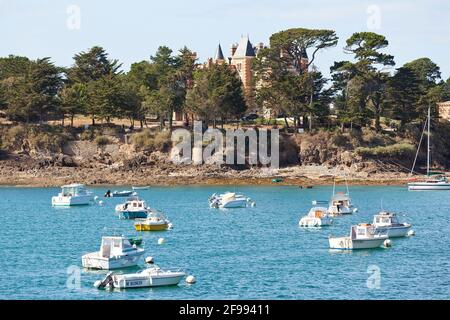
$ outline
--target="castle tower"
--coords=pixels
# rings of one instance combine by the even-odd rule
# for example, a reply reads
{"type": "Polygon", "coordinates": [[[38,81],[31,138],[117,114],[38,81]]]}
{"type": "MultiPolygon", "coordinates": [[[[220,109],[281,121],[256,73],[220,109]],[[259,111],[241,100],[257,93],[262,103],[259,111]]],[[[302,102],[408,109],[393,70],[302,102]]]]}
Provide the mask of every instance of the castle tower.
{"type": "Polygon", "coordinates": [[[219,44],[214,58],[214,62],[217,64],[224,64],[225,62],[225,58],[220,44],[219,44]]]}
{"type": "Polygon", "coordinates": [[[243,83],[244,89],[249,92],[252,88],[252,81],[253,77],[252,68],[252,62],[256,56],[255,51],[248,37],[242,37],[240,42],[236,48],[232,46],[232,52],[231,63],[236,69],[243,83]]]}

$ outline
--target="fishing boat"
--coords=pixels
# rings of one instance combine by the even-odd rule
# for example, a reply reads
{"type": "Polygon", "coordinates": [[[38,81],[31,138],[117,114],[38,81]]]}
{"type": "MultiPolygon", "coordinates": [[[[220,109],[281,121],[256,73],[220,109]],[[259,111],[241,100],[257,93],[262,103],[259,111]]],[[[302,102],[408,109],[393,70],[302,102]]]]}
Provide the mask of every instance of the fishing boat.
{"type": "Polygon", "coordinates": [[[226,192],[226,193],[218,195],[214,193],[209,199],[211,209],[212,208],[245,208],[251,206],[256,206],[255,202],[249,198],[243,195],[230,192],[226,192]]]}
{"type": "Polygon", "coordinates": [[[412,225],[408,223],[400,223],[398,218],[395,213],[391,213],[384,211],[382,211],[373,217],[373,225],[377,230],[381,232],[386,233],[389,238],[399,237],[403,237],[407,235],[412,225]]]}
{"type": "Polygon", "coordinates": [[[61,187],[61,192],[56,196],[52,196],[52,206],[70,206],[85,205],[89,205],[93,199],[93,194],[86,189],[85,185],[81,184],[72,184],[70,185],[66,185],[61,187]]]}
{"type": "Polygon", "coordinates": [[[314,207],[312,208],[311,208],[308,214],[300,219],[299,224],[300,227],[316,227],[329,226],[332,224],[332,220],[328,213],[327,208],[323,207],[314,207]]]}
{"type": "Polygon", "coordinates": [[[102,281],[97,281],[94,285],[98,288],[113,288],[122,289],[141,288],[150,287],[173,286],[178,285],[182,278],[186,276],[186,273],[180,270],[163,270],[155,265],[137,273],[125,274],[116,274],[113,272],[108,273],[102,281]]]}
{"type": "Polygon", "coordinates": [[[133,185],[132,190],[136,191],[143,190],[149,190],[150,188],[150,186],[134,186],[133,185]]]}
{"type": "Polygon", "coordinates": [[[144,219],[136,219],[134,226],[136,231],[163,231],[168,230],[170,225],[171,225],[170,221],[166,218],[162,212],[155,210],[151,209],[147,211],[147,217],[144,219]]]}
{"type": "Polygon", "coordinates": [[[408,190],[413,191],[422,191],[445,190],[450,190],[450,184],[447,178],[444,173],[440,172],[431,172],[431,167],[431,108],[428,108],[428,117],[424,127],[417,151],[413,166],[411,170],[411,174],[413,174],[414,170],[417,160],[425,131],[427,131],[427,171],[426,178],[422,180],[418,180],[408,183],[408,190]]]}
{"type": "Polygon", "coordinates": [[[382,231],[376,229],[373,225],[369,224],[359,224],[351,227],[350,236],[344,237],[329,237],[329,245],[330,249],[346,250],[369,249],[380,247],[388,237],[387,235],[382,233],[382,231]]]}
{"type": "Polygon", "coordinates": [[[147,217],[147,213],[149,209],[145,201],[140,199],[136,196],[128,198],[126,202],[122,204],[118,204],[115,209],[121,219],[130,219],[145,218],[147,217]]]}
{"type": "Polygon", "coordinates": [[[102,242],[99,251],[86,254],[82,256],[82,263],[83,267],[90,269],[110,270],[129,267],[136,266],[139,260],[145,251],[143,248],[138,248],[137,246],[130,243],[129,239],[123,236],[106,236],[102,238],[102,242]]]}
{"type": "Polygon", "coordinates": [[[328,210],[330,214],[334,216],[338,215],[342,215],[351,214],[357,211],[357,210],[353,205],[351,201],[351,199],[348,193],[347,193],[337,192],[339,193],[334,193],[330,201],[328,210]]]}

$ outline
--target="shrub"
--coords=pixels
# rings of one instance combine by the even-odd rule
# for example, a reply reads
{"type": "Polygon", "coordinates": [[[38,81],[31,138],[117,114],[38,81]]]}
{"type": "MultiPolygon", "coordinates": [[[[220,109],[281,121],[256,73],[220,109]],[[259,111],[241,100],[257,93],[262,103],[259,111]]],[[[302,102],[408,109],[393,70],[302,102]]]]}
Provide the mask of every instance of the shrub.
{"type": "Polygon", "coordinates": [[[140,150],[148,150],[153,148],[154,146],[154,138],[150,130],[146,129],[145,130],[139,133],[134,134],[132,137],[132,142],[137,149],[140,150]]]}
{"type": "Polygon", "coordinates": [[[80,135],[80,139],[83,141],[92,141],[94,138],[94,134],[93,130],[91,130],[87,129],[89,130],[84,130],[80,135]]]}
{"type": "Polygon", "coordinates": [[[341,134],[337,134],[333,136],[332,135],[331,142],[332,144],[338,147],[342,147],[347,148],[351,145],[350,142],[350,138],[347,136],[341,134]]]}
{"type": "Polygon", "coordinates": [[[375,147],[371,148],[361,147],[355,150],[357,154],[362,156],[369,157],[404,157],[413,155],[415,151],[415,146],[411,144],[407,143],[399,143],[397,144],[391,145],[383,147],[384,146],[375,147]]]}
{"type": "Polygon", "coordinates": [[[168,130],[167,132],[161,132],[156,135],[153,142],[154,144],[154,148],[160,151],[166,152],[170,147],[171,145],[171,134],[168,130]]]}
{"type": "Polygon", "coordinates": [[[101,135],[100,135],[95,138],[95,141],[98,146],[102,146],[106,145],[111,144],[111,142],[109,138],[105,136],[101,135]]]}

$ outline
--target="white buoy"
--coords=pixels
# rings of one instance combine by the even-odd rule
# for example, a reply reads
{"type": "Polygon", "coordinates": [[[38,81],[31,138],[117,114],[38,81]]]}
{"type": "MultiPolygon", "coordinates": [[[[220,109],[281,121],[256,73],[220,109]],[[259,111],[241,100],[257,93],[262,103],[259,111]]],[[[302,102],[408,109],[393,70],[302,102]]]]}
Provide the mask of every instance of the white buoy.
{"type": "Polygon", "coordinates": [[[103,201],[99,201],[99,203],[97,203],[101,206],[103,206],[103,201]]]}
{"type": "Polygon", "coordinates": [[[384,241],[384,246],[387,248],[392,246],[392,244],[391,240],[387,239],[384,241]]]}
{"type": "Polygon", "coordinates": [[[154,262],[154,261],[153,257],[150,256],[145,258],[145,263],[149,264],[153,264],[154,262]]]}
{"type": "Polygon", "coordinates": [[[158,240],[158,244],[161,245],[165,243],[165,239],[163,238],[159,238],[158,240]]]}
{"type": "Polygon", "coordinates": [[[172,230],[173,228],[173,224],[171,223],[168,224],[168,229],[172,230]]]}
{"type": "Polygon", "coordinates": [[[98,280],[94,282],[94,287],[98,289],[101,285],[102,282],[99,280],[98,280]]]}
{"type": "Polygon", "coordinates": [[[415,231],[413,230],[409,230],[407,234],[409,236],[415,236],[415,231]]]}
{"type": "Polygon", "coordinates": [[[94,200],[97,201],[99,197],[97,195],[96,197],[95,195],[94,200]]]}
{"type": "Polygon", "coordinates": [[[186,282],[186,283],[190,284],[194,284],[196,282],[196,278],[194,276],[190,275],[188,277],[187,275],[186,282]]]}

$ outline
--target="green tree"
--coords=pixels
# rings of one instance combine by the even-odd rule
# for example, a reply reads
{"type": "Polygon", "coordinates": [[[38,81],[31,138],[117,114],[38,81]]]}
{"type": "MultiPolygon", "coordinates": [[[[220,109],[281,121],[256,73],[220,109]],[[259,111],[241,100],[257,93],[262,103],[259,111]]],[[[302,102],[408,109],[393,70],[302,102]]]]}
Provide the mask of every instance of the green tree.
{"type": "Polygon", "coordinates": [[[112,60],[108,58],[108,54],[102,47],[94,46],[88,51],[79,53],[74,56],[74,64],[68,71],[68,78],[70,82],[87,83],[91,81],[95,81],[109,75],[114,75],[120,73],[121,64],[116,60],[112,60]]]}
{"type": "Polygon", "coordinates": [[[346,78],[346,98],[351,111],[355,111],[358,125],[365,125],[364,117],[368,115],[368,109],[371,109],[373,115],[375,120],[375,127],[377,131],[381,131],[381,124],[380,119],[382,114],[385,97],[386,82],[388,78],[388,74],[384,68],[395,65],[393,56],[379,51],[388,47],[388,42],[384,36],[371,32],[359,32],[353,34],[346,42],[345,52],[354,55],[356,62],[343,61],[336,63],[332,70],[341,74],[338,78],[346,78]]]}
{"type": "Polygon", "coordinates": [[[306,120],[308,116],[312,119],[315,111],[326,109],[317,107],[321,104],[314,100],[318,97],[317,93],[322,91],[324,82],[321,74],[314,70],[310,71],[309,68],[315,60],[319,50],[337,45],[338,38],[333,30],[313,30],[301,28],[295,28],[273,34],[270,39],[270,47],[260,51],[254,63],[254,67],[256,72],[255,83],[257,90],[257,101],[262,105],[280,114],[284,114],[286,126],[289,127],[286,116],[294,117],[295,126],[299,127],[300,117],[306,120]],[[311,58],[307,59],[309,50],[311,58]]]}
{"type": "Polygon", "coordinates": [[[10,56],[11,57],[2,60],[1,85],[3,94],[5,113],[11,120],[28,122],[33,121],[44,121],[58,113],[59,104],[58,93],[63,84],[62,73],[62,69],[54,65],[49,58],[38,59],[34,61],[28,60],[27,58],[10,56]]]}
{"type": "Polygon", "coordinates": [[[195,85],[187,93],[186,103],[188,110],[204,121],[207,127],[211,121],[215,127],[216,120],[220,119],[222,124],[231,119],[237,119],[244,114],[247,108],[241,81],[236,71],[230,68],[226,65],[222,65],[214,64],[209,68],[197,71],[194,75],[194,79],[195,85]]]}
{"type": "Polygon", "coordinates": [[[95,46],[88,51],[79,53],[74,56],[74,63],[72,67],[68,69],[67,73],[69,86],[75,83],[85,85],[88,98],[85,107],[85,112],[91,116],[93,126],[95,123],[95,117],[106,119],[108,123],[112,117],[119,114],[117,104],[120,99],[117,91],[120,87],[120,82],[116,77],[122,73],[119,69],[121,68],[121,64],[116,60],[108,58],[108,53],[101,47],[95,46]]]}
{"type": "Polygon", "coordinates": [[[61,103],[61,112],[63,116],[63,126],[64,122],[65,115],[69,115],[70,119],[70,126],[73,127],[74,117],[78,114],[84,114],[86,110],[87,102],[87,88],[85,84],[81,83],[75,83],[71,85],[67,85],[60,91],[59,95],[61,103]]]}
{"type": "Polygon", "coordinates": [[[400,125],[399,130],[403,132],[405,125],[418,117],[417,109],[420,93],[419,81],[415,73],[408,68],[402,67],[396,70],[396,74],[388,80],[387,89],[387,109],[391,112],[390,116],[396,120],[400,120],[400,125]]]}

